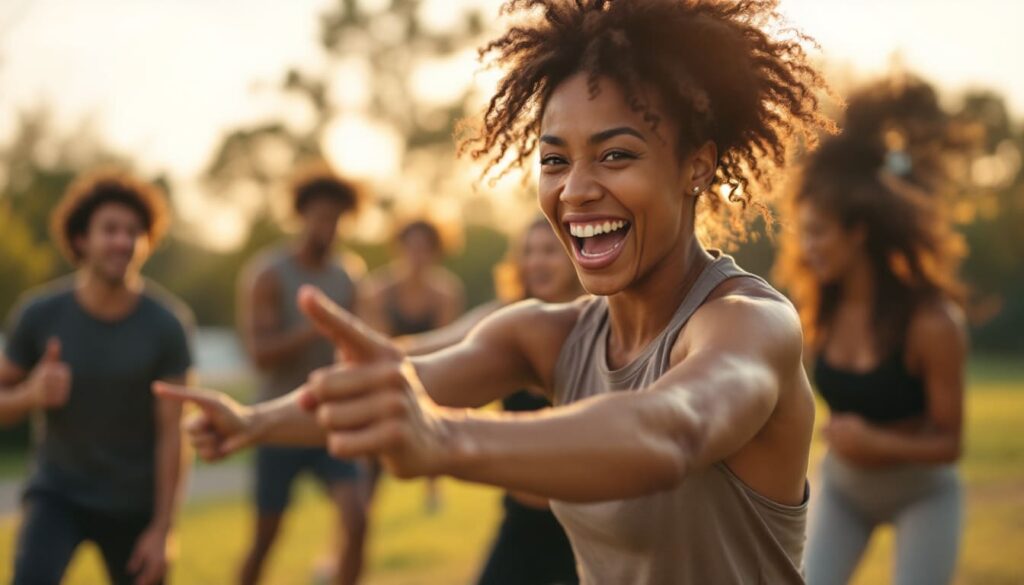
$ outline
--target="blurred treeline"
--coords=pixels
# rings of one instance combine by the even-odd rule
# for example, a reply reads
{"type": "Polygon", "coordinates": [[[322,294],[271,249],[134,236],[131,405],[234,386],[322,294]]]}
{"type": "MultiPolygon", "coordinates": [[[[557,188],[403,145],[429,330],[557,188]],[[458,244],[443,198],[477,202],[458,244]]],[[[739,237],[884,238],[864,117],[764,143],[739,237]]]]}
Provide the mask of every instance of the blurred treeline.
{"type": "MultiPolygon", "coordinates": [[[[413,83],[422,64],[449,61],[479,43],[485,24],[480,14],[469,9],[440,30],[422,19],[419,0],[392,0],[390,11],[366,10],[357,0],[339,0],[320,17],[319,43],[327,65],[287,70],[273,90],[292,111],[306,112],[226,130],[200,181],[207,196],[249,209],[248,235],[238,247],[227,252],[210,250],[193,237],[197,227],[179,222],[148,264],[145,272],[191,305],[201,325],[233,325],[235,280],[242,265],[257,250],[281,238],[287,213],[281,195],[284,182],[299,162],[322,156],[327,132],[338,117],[355,114],[386,126],[402,137],[401,180],[378,192],[370,206],[377,219],[384,218],[376,238],[348,243],[373,268],[389,259],[388,219],[401,214],[403,188],[423,194],[428,206],[454,199],[463,212],[462,244],[446,263],[465,280],[470,305],[492,298],[491,268],[505,253],[507,221],[498,214],[476,213],[473,209],[487,209],[486,196],[456,177],[452,135],[456,124],[478,100],[471,87],[445,100],[419,98],[413,83]],[[363,70],[367,104],[354,112],[338,98],[343,81],[334,66],[363,70]]],[[[1010,352],[1024,349],[1024,205],[1024,126],[1012,118],[1001,96],[981,91],[960,96],[950,114],[985,130],[963,162],[967,194],[955,214],[971,250],[962,272],[971,290],[972,346],[983,351],[1010,352]]],[[[23,112],[10,142],[0,146],[0,314],[6,315],[20,292],[70,270],[49,242],[47,225],[50,209],[77,173],[105,162],[133,168],[131,155],[112,151],[88,124],[73,132],[57,131],[45,106],[23,112]]],[[[774,242],[763,236],[734,251],[746,269],[768,276],[774,257],[774,242]]],[[[174,207],[175,183],[164,175],[147,176],[167,189],[174,207]]]]}

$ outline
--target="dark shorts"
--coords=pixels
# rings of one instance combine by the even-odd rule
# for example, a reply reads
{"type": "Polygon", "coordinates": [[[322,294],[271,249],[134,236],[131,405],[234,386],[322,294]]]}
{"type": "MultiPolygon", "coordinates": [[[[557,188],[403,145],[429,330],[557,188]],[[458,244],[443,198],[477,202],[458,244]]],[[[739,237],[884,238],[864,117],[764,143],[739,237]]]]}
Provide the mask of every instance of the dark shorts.
{"type": "Polygon", "coordinates": [[[256,450],[255,477],[255,496],[257,508],[261,514],[278,514],[284,512],[289,503],[292,485],[299,474],[308,470],[326,486],[340,482],[355,481],[364,473],[360,464],[355,461],[332,458],[324,448],[262,447],[256,450]]]}
{"type": "Polygon", "coordinates": [[[72,503],[59,495],[41,492],[30,492],[25,498],[23,516],[15,553],[13,585],[58,585],[78,545],[87,540],[95,543],[99,548],[111,582],[118,585],[134,583],[134,576],[127,573],[126,566],[138,538],[150,523],[151,511],[115,513],[94,510],[72,503]]]}

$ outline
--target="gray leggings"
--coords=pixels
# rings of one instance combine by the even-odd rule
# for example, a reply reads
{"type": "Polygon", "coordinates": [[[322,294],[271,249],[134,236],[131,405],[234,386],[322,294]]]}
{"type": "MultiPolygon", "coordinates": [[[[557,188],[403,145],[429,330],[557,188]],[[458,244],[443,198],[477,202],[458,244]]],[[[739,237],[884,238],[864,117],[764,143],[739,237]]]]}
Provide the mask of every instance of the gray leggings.
{"type": "Polygon", "coordinates": [[[817,498],[811,502],[811,520],[805,560],[805,568],[808,585],[845,585],[850,579],[875,527],[880,524],[893,523],[896,535],[895,573],[893,581],[894,585],[944,585],[952,581],[957,558],[962,514],[960,481],[954,466],[905,465],[877,470],[856,468],[830,453],[822,463],[817,498]]]}

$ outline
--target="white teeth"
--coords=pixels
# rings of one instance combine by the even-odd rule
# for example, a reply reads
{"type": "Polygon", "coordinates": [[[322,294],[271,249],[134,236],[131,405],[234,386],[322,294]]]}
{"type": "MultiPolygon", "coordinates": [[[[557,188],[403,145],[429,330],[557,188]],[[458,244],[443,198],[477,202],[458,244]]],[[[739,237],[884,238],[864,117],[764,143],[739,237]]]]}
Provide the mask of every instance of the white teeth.
{"type": "Polygon", "coordinates": [[[592,224],[582,224],[570,223],[569,228],[570,234],[575,237],[587,238],[615,231],[621,229],[627,225],[627,222],[623,220],[607,221],[602,223],[592,224]]]}

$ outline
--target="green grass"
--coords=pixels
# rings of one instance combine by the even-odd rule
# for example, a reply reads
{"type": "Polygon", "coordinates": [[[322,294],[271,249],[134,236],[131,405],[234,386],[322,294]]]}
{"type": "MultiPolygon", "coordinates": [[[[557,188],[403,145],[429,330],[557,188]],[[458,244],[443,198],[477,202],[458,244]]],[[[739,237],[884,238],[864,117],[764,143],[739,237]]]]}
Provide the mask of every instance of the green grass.
{"type": "MultiPolygon", "coordinates": [[[[957,580],[959,585],[998,585],[1024,582],[1024,488],[1024,368],[999,361],[972,363],[970,389],[967,396],[967,430],[962,472],[966,482],[966,523],[957,580]]],[[[371,585],[458,584],[472,582],[499,516],[498,491],[453,481],[442,482],[445,505],[440,513],[430,517],[423,512],[424,488],[422,482],[385,482],[375,506],[367,583],[371,585]]],[[[189,505],[179,522],[180,555],[170,582],[174,584],[231,583],[250,531],[250,510],[244,497],[189,505]]],[[[268,567],[266,583],[291,585],[311,582],[313,564],[324,552],[334,514],[312,483],[304,483],[268,567]]],[[[875,536],[854,581],[856,585],[887,583],[891,572],[892,534],[884,529],[875,536]]],[[[104,582],[97,552],[87,547],[75,560],[65,583],[74,585],[104,582]]],[[[0,519],[0,583],[9,581],[16,519],[0,519]]],[[[822,451],[820,443],[815,445],[816,458],[822,451]]]]}

